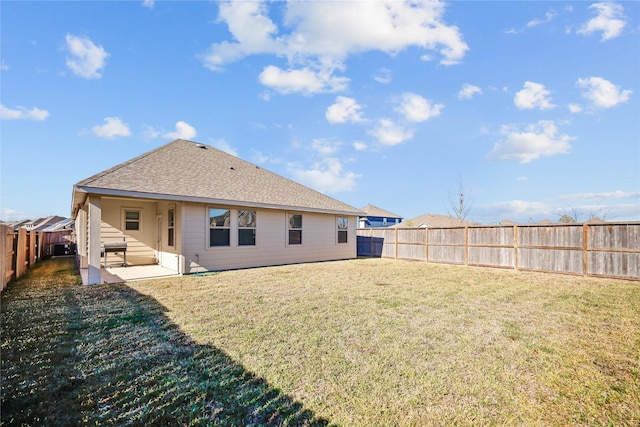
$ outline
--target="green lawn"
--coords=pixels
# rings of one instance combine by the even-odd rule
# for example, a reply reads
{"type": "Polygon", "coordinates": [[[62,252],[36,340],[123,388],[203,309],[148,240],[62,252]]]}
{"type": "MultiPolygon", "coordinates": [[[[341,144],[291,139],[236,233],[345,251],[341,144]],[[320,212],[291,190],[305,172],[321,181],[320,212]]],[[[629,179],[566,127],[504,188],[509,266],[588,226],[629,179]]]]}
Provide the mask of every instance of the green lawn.
{"type": "Polygon", "coordinates": [[[640,425],[640,282],[623,281],[372,259],[254,269],[113,285],[79,287],[71,259],[56,259],[39,264],[2,294],[2,425],[84,424],[275,425],[570,425],[640,425]]]}

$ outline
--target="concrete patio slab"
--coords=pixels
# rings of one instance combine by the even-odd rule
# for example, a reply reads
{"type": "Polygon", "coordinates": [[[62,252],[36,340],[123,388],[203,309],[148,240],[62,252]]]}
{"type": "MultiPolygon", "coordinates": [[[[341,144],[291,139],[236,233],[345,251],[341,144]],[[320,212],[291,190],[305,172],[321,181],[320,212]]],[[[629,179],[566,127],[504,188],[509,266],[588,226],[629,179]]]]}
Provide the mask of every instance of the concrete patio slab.
{"type": "MultiPolygon", "coordinates": [[[[176,277],[181,275],[173,270],[156,265],[146,265],[144,266],[112,267],[106,268],[101,268],[101,283],[121,283],[130,281],[169,277],[176,277]]],[[[81,269],[80,274],[84,285],[88,284],[88,269],[81,269]]]]}

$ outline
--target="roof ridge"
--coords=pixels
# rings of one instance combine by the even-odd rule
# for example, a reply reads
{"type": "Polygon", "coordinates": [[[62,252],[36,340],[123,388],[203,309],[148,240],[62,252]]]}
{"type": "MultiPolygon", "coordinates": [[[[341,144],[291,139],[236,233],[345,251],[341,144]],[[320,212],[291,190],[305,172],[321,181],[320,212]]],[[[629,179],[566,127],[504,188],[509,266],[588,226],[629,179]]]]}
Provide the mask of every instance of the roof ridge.
{"type": "Polygon", "coordinates": [[[108,175],[118,170],[134,163],[166,147],[178,142],[187,142],[194,143],[194,142],[178,138],[153,149],[145,152],[133,158],[112,167],[87,178],[77,183],[76,185],[83,186],[88,185],[94,181],[100,178],[108,175]]]}

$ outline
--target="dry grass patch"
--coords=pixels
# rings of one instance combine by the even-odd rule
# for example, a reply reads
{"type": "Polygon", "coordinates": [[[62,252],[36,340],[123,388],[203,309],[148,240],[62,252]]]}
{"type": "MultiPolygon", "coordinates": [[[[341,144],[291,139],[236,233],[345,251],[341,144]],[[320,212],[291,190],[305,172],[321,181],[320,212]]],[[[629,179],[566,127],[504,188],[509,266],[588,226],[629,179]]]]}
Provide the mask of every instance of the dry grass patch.
{"type": "Polygon", "coordinates": [[[264,268],[114,285],[81,287],[71,258],[40,263],[2,294],[2,409],[2,425],[326,425],[330,423],[348,426],[391,425],[640,425],[640,283],[633,282],[373,259],[264,268]]]}
{"type": "Polygon", "coordinates": [[[168,309],[166,316],[197,343],[216,347],[319,415],[341,425],[447,425],[451,424],[564,425],[639,425],[640,416],[640,290],[638,282],[621,281],[372,259],[242,270],[205,276],[130,283],[132,288],[153,298],[168,309]]]}
{"type": "Polygon", "coordinates": [[[320,426],[329,424],[246,369],[217,348],[196,343],[165,316],[166,309],[152,298],[142,295],[126,285],[80,286],[73,259],[67,258],[42,262],[20,279],[10,284],[2,299],[2,362],[1,425],[37,426],[50,425],[182,425],[263,426],[298,425],[320,426]]]}

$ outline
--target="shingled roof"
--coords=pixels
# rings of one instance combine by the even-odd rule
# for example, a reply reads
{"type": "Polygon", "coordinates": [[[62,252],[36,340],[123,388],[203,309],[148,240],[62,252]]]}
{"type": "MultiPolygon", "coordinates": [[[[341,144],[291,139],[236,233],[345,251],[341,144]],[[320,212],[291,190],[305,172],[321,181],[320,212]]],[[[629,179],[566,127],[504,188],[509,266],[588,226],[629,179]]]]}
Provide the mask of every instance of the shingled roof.
{"type": "Polygon", "coordinates": [[[433,228],[454,227],[458,227],[471,225],[470,223],[459,219],[444,215],[430,214],[426,214],[405,221],[393,227],[408,228],[433,228]]]}
{"type": "Polygon", "coordinates": [[[74,216],[86,193],[119,196],[140,197],[154,199],[163,199],[258,207],[357,215],[362,213],[356,208],[210,146],[186,140],[178,139],[167,144],[78,182],[74,187],[72,211],[74,216]]]}
{"type": "Polygon", "coordinates": [[[365,214],[367,216],[376,217],[397,218],[402,219],[402,217],[373,205],[370,204],[361,209],[365,214]]]}

